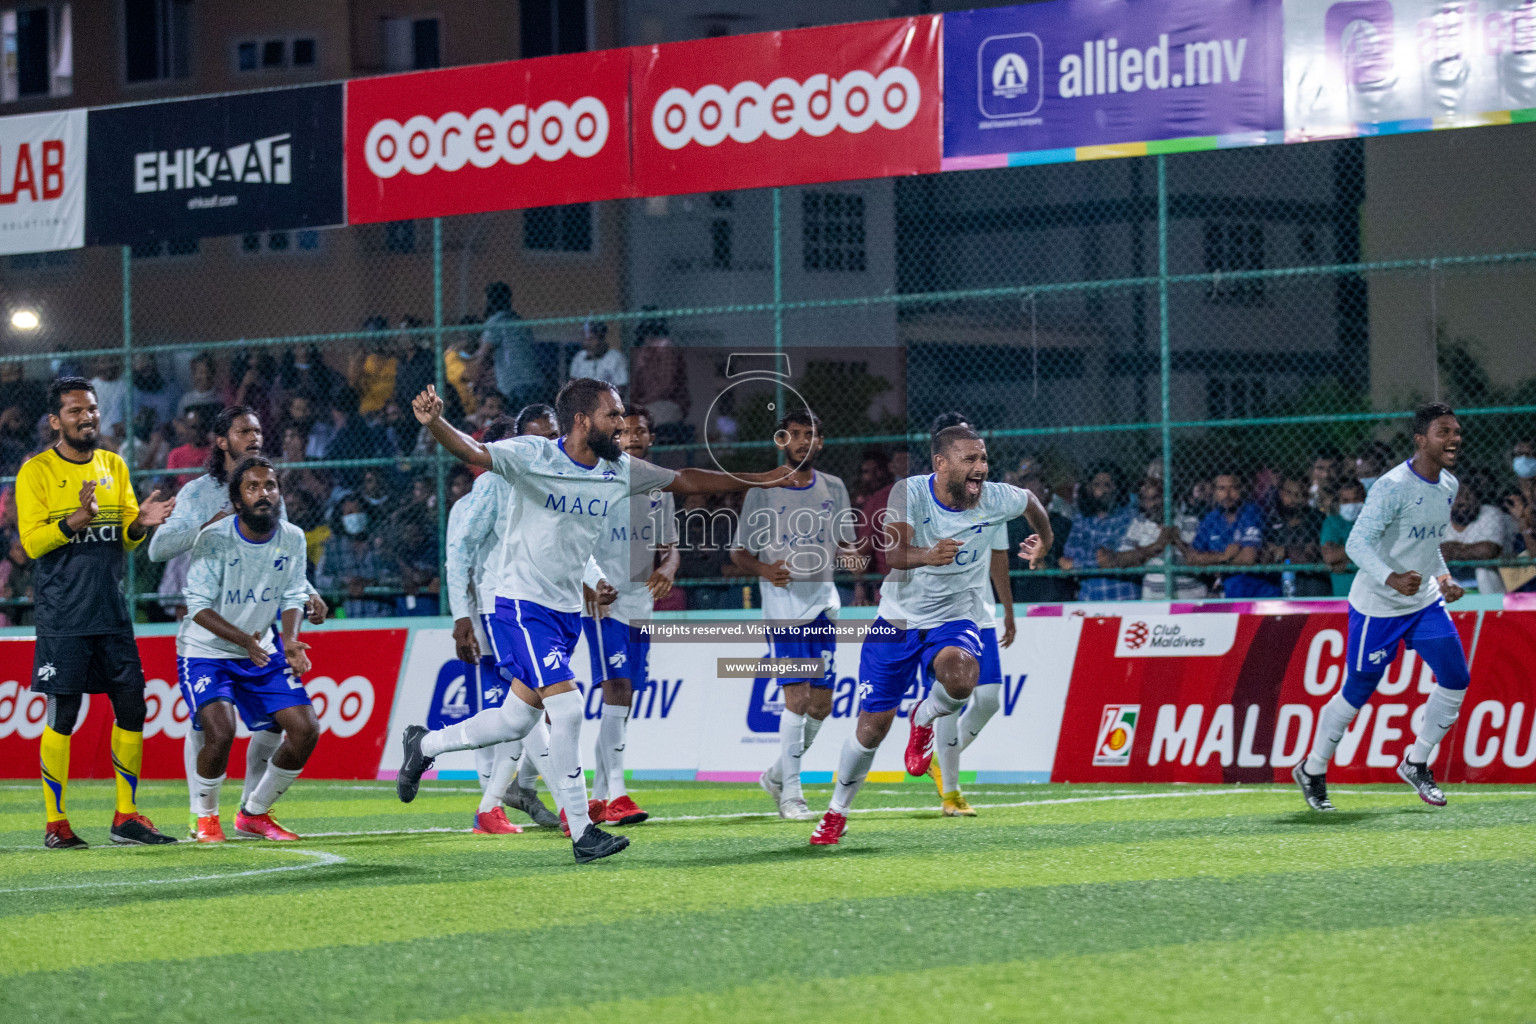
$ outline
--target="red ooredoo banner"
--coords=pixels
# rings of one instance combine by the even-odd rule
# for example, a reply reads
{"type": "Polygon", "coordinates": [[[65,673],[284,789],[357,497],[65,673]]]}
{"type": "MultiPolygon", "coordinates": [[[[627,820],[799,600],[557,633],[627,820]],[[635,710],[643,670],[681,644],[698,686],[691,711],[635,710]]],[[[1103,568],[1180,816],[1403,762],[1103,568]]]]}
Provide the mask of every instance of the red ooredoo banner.
{"type": "Polygon", "coordinates": [[[628,111],[629,54],[624,50],[611,50],[349,81],[346,93],[346,157],[348,221],[363,223],[535,207],[631,196],[628,111]]]}
{"type": "MultiPolygon", "coordinates": [[[[384,745],[407,635],[403,630],[317,631],[304,634],[314,668],[305,682],[321,726],[321,736],[304,774],[309,778],[374,779],[384,745]]],[[[184,778],[182,741],[189,727],[188,710],[177,685],[174,636],[152,636],[137,639],[146,678],[147,717],[142,778],[151,779],[184,778]]],[[[45,712],[45,697],[25,687],[33,672],[34,641],[29,638],[0,639],[0,778],[36,777],[45,712]]],[[[71,775],[75,778],[111,778],[109,739],[112,722],[111,706],[105,697],[89,697],[71,746],[71,775]]],[[[242,723],[229,766],[230,777],[243,777],[246,732],[242,723]]]]}
{"type": "Polygon", "coordinates": [[[633,49],[632,98],[634,113],[634,170],[637,194],[662,195],[938,172],[942,151],[941,74],[941,18],[937,15],[658,45],[633,49]]]}
{"type": "MultiPolygon", "coordinates": [[[[1347,618],[1343,613],[1281,616],[1198,614],[1095,619],[1084,623],[1052,772],[1053,782],[1289,782],[1291,768],[1309,751],[1321,708],[1344,682],[1347,618]]],[[[1431,759],[1442,782],[1536,782],[1536,693],[1522,672],[1536,657],[1536,634],[1520,613],[1482,613],[1452,614],[1471,661],[1472,680],[1460,720],[1431,759]]],[[[1342,740],[1328,774],[1337,783],[1398,782],[1395,770],[1422,719],[1424,702],[1435,680],[1426,663],[1405,649],[1342,740]]]]}

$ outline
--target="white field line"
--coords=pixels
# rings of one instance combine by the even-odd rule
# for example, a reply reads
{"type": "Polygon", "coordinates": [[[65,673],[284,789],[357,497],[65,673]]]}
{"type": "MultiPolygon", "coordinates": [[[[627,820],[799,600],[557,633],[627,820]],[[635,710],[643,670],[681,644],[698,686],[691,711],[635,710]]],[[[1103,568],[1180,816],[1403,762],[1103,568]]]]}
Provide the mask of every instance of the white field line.
{"type": "Polygon", "coordinates": [[[0,894],[39,892],[66,890],[177,884],[203,881],[222,880],[304,870],[344,863],[346,858],[329,852],[308,850],[284,849],[283,853],[296,854],[312,858],[309,862],[293,865],[246,870],[230,873],[197,875],[160,879],[140,879],[1,889],[0,894]]]}

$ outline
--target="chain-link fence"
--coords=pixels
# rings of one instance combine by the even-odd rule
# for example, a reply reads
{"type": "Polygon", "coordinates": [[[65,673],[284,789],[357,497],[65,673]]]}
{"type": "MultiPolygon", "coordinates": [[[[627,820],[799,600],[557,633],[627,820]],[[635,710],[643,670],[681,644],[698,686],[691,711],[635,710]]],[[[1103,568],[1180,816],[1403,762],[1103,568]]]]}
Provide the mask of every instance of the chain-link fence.
{"type": "MultiPolygon", "coordinates": [[[[1536,146],[1536,126],[1513,127],[614,202],[452,218],[9,257],[0,276],[8,313],[34,311],[39,327],[11,327],[0,361],[0,473],[9,483],[22,459],[51,443],[42,395],[51,376],[72,371],[95,379],[106,433],[131,461],[140,493],[177,486],[207,465],[213,415],[231,403],[257,410],[267,453],[280,462],[288,516],[309,534],[312,578],[348,616],[436,613],[446,510],[472,484],[468,471],[438,454],[410,415],[409,396],[435,382],[454,420],[474,430],[531,402],[549,402],[571,371],[622,376],[626,401],[647,406],[657,421],[657,462],[766,469],[777,415],[804,400],[824,420],[823,470],[844,477],[861,508],[874,509],[894,476],[924,471],[930,421],[957,410],[988,437],[993,475],[1036,489],[1053,509],[1059,542],[1045,573],[1014,572],[1018,600],[1335,594],[1349,579],[1341,545],[1366,482],[1409,454],[1408,415],[1417,401],[1436,397],[1457,405],[1467,432],[1460,477],[1478,499],[1457,510],[1457,573],[1486,591],[1528,583],[1536,534],[1536,348],[1525,332],[1536,302],[1536,219],[1523,215],[1522,175],[1536,146]],[[766,354],[786,376],[740,372],[744,358],[766,354]],[[1169,555],[1186,566],[1170,578],[1156,570],[1169,555]]],[[[729,560],[731,499],[684,502],[682,584],[673,607],[737,607],[756,598],[729,560]]],[[[8,549],[0,589],[11,622],[28,622],[29,574],[9,496],[0,523],[8,549]]],[[[137,553],[129,583],[145,617],[174,617],[180,576],[137,553]]],[[[845,578],[847,601],[872,601],[880,560],[868,575],[845,578]]]]}

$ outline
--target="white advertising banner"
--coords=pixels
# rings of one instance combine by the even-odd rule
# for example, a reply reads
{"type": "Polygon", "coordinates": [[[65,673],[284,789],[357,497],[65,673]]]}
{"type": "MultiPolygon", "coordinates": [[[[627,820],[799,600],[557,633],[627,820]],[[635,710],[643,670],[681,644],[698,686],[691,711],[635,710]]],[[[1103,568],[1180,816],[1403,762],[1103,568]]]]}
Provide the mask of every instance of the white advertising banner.
{"type": "Polygon", "coordinates": [[[86,195],[85,190],[87,111],[77,109],[0,118],[0,255],[79,248],[84,244],[86,195]]]}
{"type": "MultiPolygon", "coordinates": [[[[658,641],[651,646],[649,683],[637,691],[627,740],[626,767],[641,777],[741,781],[753,780],[778,754],[778,718],[783,705],[777,684],[767,679],[718,679],[718,659],[743,657],[743,644],[658,641]]],[[[1048,781],[1083,619],[1076,617],[1019,619],[1016,641],[1001,653],[1003,688],[1000,711],[966,753],[962,769],[981,773],[982,781],[1048,781]]],[[[398,737],[406,724],[419,723],[434,727],[459,721],[478,710],[478,669],[456,660],[450,629],[421,629],[412,632],[380,771],[381,777],[393,777],[401,762],[398,737]]],[[[811,780],[831,778],[841,746],[855,724],[856,673],[861,644],[840,643],[837,653],[833,712],[803,763],[811,780]]],[[[873,770],[877,772],[901,772],[906,733],[905,714],[923,693],[915,678],[890,736],[882,746],[873,770]]],[[[582,736],[583,763],[589,768],[600,712],[600,694],[587,685],[589,660],[583,639],[571,661],[587,694],[587,717],[582,736]]],[[[441,775],[464,778],[475,771],[473,753],[461,752],[438,757],[435,768],[441,775]]]]}

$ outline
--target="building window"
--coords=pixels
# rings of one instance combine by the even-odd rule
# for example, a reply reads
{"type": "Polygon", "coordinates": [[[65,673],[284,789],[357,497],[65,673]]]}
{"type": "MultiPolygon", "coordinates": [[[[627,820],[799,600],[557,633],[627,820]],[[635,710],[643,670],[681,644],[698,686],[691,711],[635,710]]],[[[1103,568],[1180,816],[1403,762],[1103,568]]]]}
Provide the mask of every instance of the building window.
{"type": "Polygon", "coordinates": [[[51,7],[43,6],[0,11],[0,48],[3,52],[3,79],[0,83],[0,98],[7,102],[29,97],[72,95],[72,38],[71,5],[64,4],[51,7]]]}
{"type": "Polygon", "coordinates": [[[186,78],[190,76],[191,0],[124,0],[124,34],[126,79],[131,83],[186,78]]]}
{"type": "Polygon", "coordinates": [[[314,38],[247,40],[236,43],[236,67],[239,72],[279,71],[291,68],[310,67],[316,63],[317,44],[314,38]]]}
{"type": "Polygon", "coordinates": [[[386,71],[393,72],[437,68],[442,66],[440,28],[440,20],[436,18],[404,18],[382,18],[386,71]]]}
{"type": "Polygon", "coordinates": [[[531,250],[561,252],[592,252],[593,245],[592,205],[587,203],[524,210],[523,218],[524,248],[531,250]]]}
{"type": "Polygon", "coordinates": [[[190,256],[199,253],[200,245],[198,238],[184,240],[155,240],[136,243],[130,246],[131,255],[135,259],[142,259],[169,256],[190,256]]]}
{"type": "Polygon", "coordinates": [[[1207,380],[1207,416],[1211,419],[1242,419],[1265,415],[1267,401],[1267,387],[1262,379],[1212,377],[1207,380]]]}
{"type": "Polygon", "coordinates": [[[593,47],[589,34],[587,0],[524,0],[520,5],[520,23],[521,55],[526,58],[587,51],[593,47]]]}
{"type": "Polygon", "coordinates": [[[313,66],[317,59],[317,41],[312,38],[301,38],[293,40],[292,47],[292,62],[294,67],[304,67],[313,66]]]}
{"type": "Polygon", "coordinates": [[[387,251],[397,253],[414,253],[416,246],[415,220],[404,220],[386,223],[385,228],[385,246],[387,251]]]}
{"type": "Polygon", "coordinates": [[[313,228],[294,231],[251,232],[243,235],[240,244],[241,250],[246,253],[255,254],[263,252],[282,253],[296,251],[314,251],[320,247],[319,232],[313,228]]]}
{"type": "MultiPolygon", "coordinates": [[[[1262,225],[1253,223],[1207,222],[1205,226],[1204,249],[1206,273],[1221,274],[1264,269],[1264,231],[1262,225]]],[[[1207,284],[1206,301],[1247,305],[1258,304],[1264,300],[1264,279],[1224,280],[1218,277],[1207,284]]]]}
{"type": "Polygon", "coordinates": [[[849,194],[807,191],[802,196],[803,265],[806,271],[861,272],[866,271],[865,230],[865,204],[862,196],[849,194]]]}

